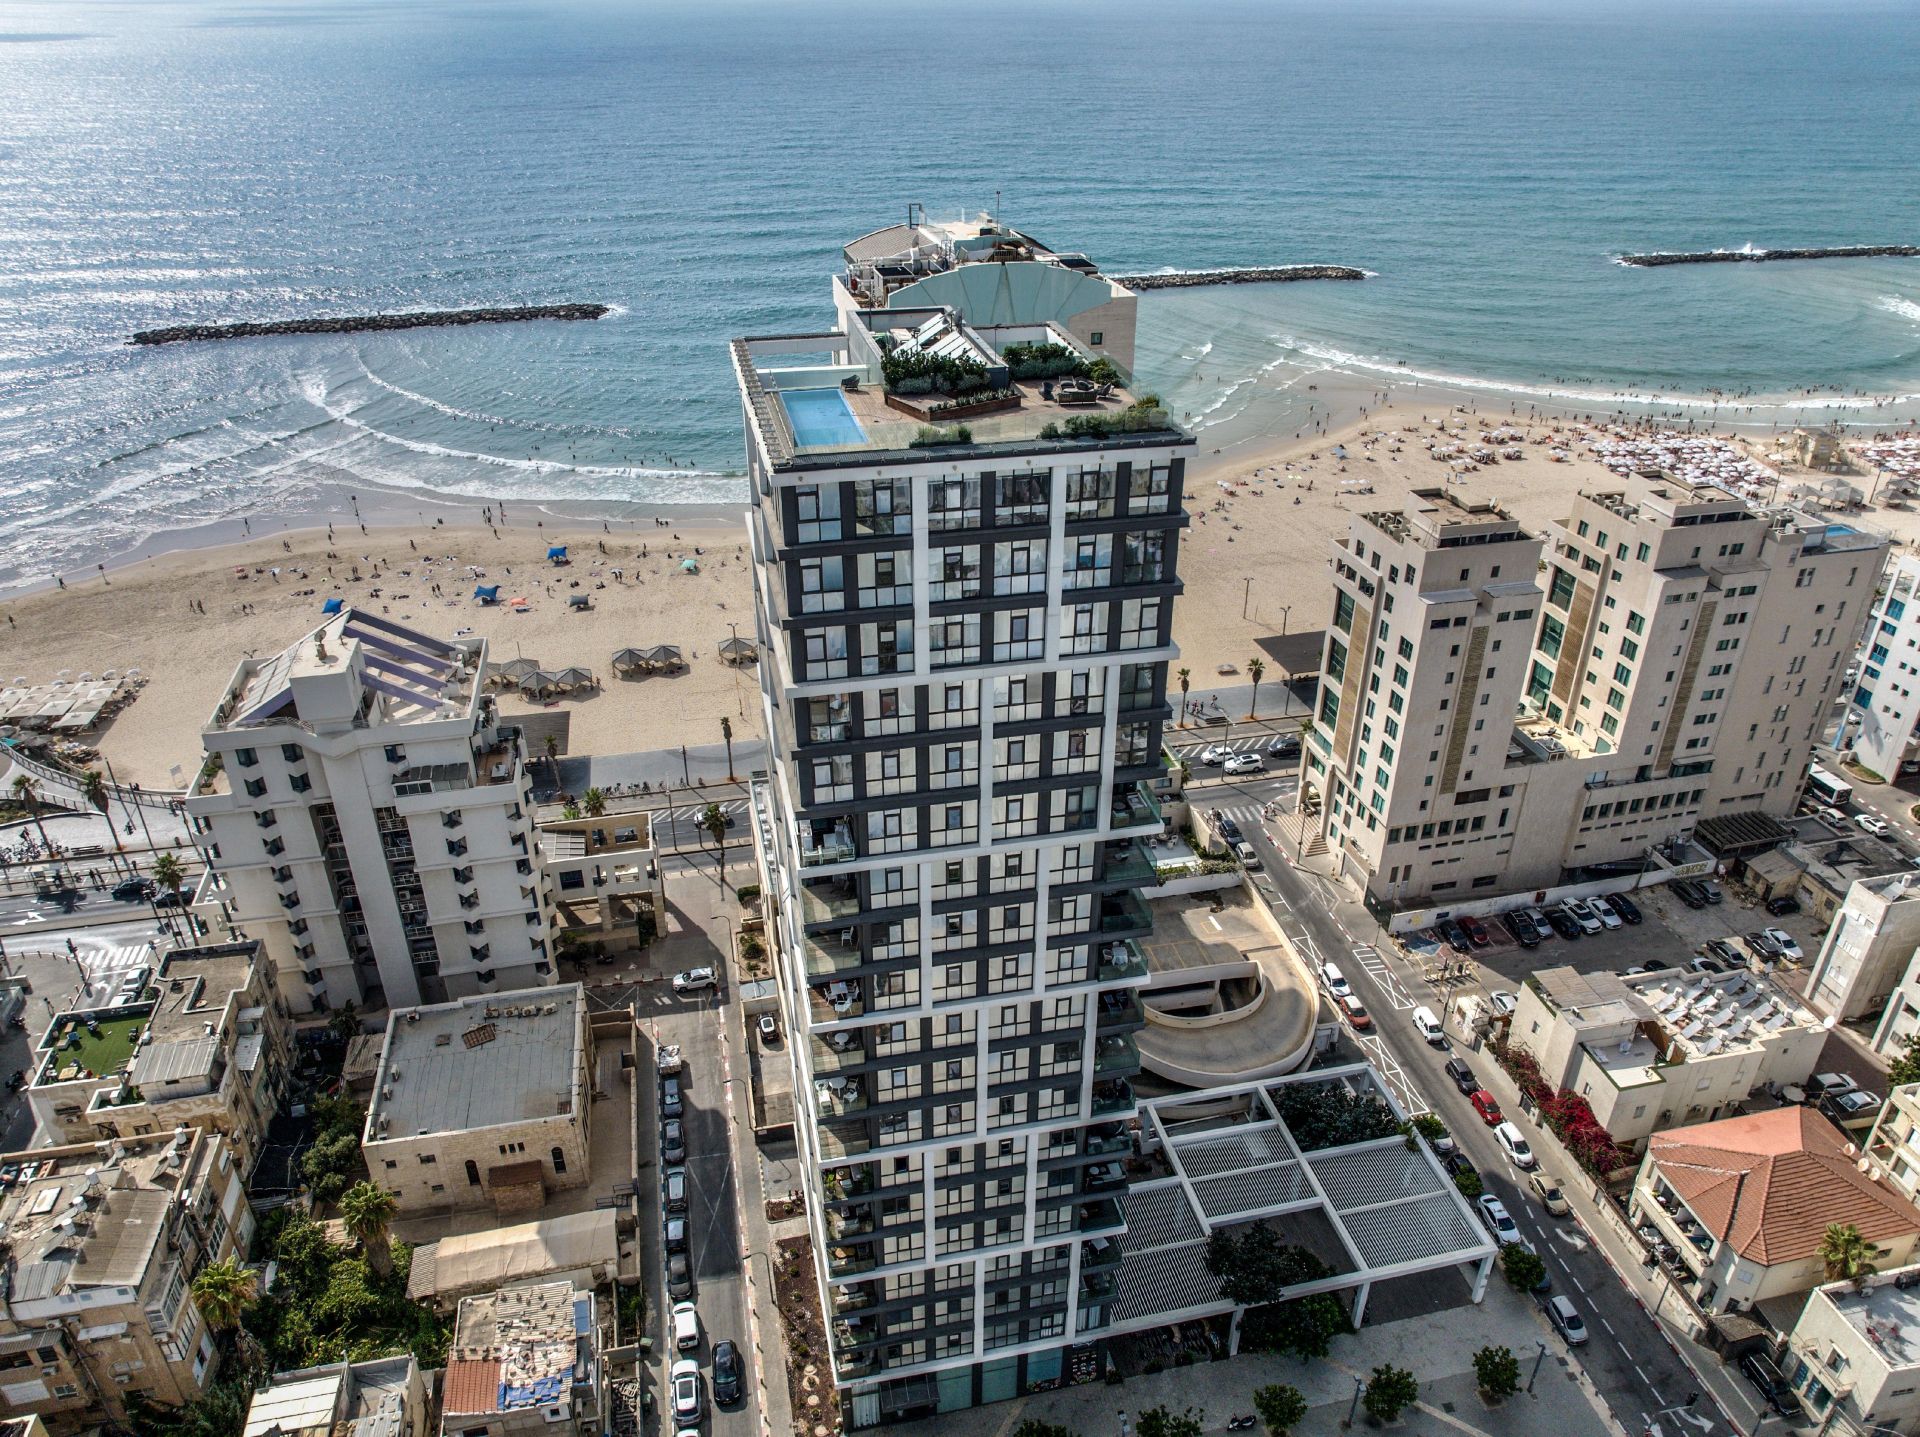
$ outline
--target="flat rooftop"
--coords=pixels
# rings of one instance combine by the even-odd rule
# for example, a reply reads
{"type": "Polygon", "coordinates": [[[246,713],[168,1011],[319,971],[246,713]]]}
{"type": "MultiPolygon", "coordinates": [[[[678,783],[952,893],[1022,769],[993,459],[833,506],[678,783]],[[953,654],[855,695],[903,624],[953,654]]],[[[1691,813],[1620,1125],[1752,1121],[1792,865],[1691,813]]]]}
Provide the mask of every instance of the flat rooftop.
{"type": "Polygon", "coordinates": [[[1865,1293],[1859,1293],[1852,1282],[1831,1283],[1816,1289],[1811,1300],[1824,1302],[1884,1356],[1890,1368],[1920,1367],[1920,1268],[1910,1267],[1893,1272],[1880,1273],[1869,1279],[1865,1293]]]}
{"type": "Polygon", "coordinates": [[[1700,974],[1683,977],[1661,972],[1629,981],[1653,1012],[1666,1041],[1669,1057],[1677,1050],[1682,1058],[1705,1058],[1721,1053],[1756,1052],[1771,1038],[1785,1031],[1818,1028],[1821,1021],[1782,987],[1763,976],[1754,973],[1700,974]]]}
{"type": "Polygon", "coordinates": [[[485,643],[478,639],[469,647],[434,638],[367,611],[347,607],[270,659],[243,661],[213,717],[212,729],[228,729],[283,722],[345,721],[358,717],[374,723],[409,723],[456,717],[471,708],[485,643]],[[299,696],[304,687],[311,703],[317,691],[307,686],[313,678],[346,677],[350,672],[360,683],[363,713],[333,712],[303,715],[299,696]]]}
{"type": "Polygon", "coordinates": [[[267,1388],[253,1393],[242,1437],[404,1437],[411,1428],[406,1419],[406,1399],[414,1369],[414,1358],[404,1355],[276,1374],[267,1388]],[[342,1425],[336,1430],[336,1413],[342,1425]]]}
{"type": "Polygon", "coordinates": [[[593,1299],[591,1294],[577,1293],[568,1282],[558,1282],[505,1290],[464,1299],[459,1306],[443,1387],[443,1408],[448,1416],[504,1412],[552,1405],[567,1395],[575,1381],[584,1378],[591,1361],[593,1299]]]}
{"type": "Polygon", "coordinates": [[[573,1112],[576,1076],[583,1060],[582,987],[574,983],[392,1011],[368,1116],[368,1141],[389,1140],[548,1118],[573,1112]]]}

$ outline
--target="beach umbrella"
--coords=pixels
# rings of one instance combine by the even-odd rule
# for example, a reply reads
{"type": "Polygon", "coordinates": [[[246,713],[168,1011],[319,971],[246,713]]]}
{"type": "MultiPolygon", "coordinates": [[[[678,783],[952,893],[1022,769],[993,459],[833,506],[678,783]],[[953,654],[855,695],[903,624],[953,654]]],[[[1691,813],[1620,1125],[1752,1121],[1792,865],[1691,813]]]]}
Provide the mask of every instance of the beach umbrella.
{"type": "Polygon", "coordinates": [[[522,692],[547,692],[558,686],[554,675],[536,670],[521,677],[517,683],[522,692]]]}
{"type": "Polygon", "coordinates": [[[589,685],[593,682],[593,674],[586,668],[575,666],[562,669],[552,676],[558,685],[570,687],[589,685]]]}
{"type": "Polygon", "coordinates": [[[678,647],[670,645],[660,645],[648,651],[648,660],[652,663],[664,665],[671,665],[680,663],[682,659],[681,651],[678,647]]]}
{"type": "Polygon", "coordinates": [[[719,643],[719,652],[722,658],[731,660],[735,659],[744,660],[752,658],[756,655],[756,646],[750,641],[733,636],[719,643]]]}
{"type": "Polygon", "coordinates": [[[500,665],[497,671],[504,676],[516,680],[526,675],[538,672],[540,667],[538,661],[530,658],[515,658],[500,665]]]}
{"type": "Polygon", "coordinates": [[[616,670],[638,668],[647,661],[649,651],[632,647],[626,647],[615,651],[611,657],[612,665],[616,670]]]}

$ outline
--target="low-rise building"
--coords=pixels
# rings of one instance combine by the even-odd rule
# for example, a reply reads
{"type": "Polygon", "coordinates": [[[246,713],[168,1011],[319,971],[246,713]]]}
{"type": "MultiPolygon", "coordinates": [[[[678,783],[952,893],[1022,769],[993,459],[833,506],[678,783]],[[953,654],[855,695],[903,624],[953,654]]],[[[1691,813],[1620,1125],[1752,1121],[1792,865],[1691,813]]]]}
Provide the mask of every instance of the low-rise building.
{"type": "Polygon", "coordinates": [[[1778,1364],[1811,1419],[1821,1424],[1821,1432],[1875,1434],[1912,1433],[1920,1429],[1920,1269],[1910,1267],[1857,1281],[1830,1283],[1813,1290],[1789,1336],[1786,1357],[1778,1364]]]}
{"type": "Polygon", "coordinates": [[[664,911],[664,893],[653,847],[650,813],[639,811],[543,821],[539,827],[542,870],[551,882],[559,931],[572,939],[591,940],[632,926],[643,911],[657,921],[664,911]]]}
{"type": "MultiPolygon", "coordinates": [[[[1916,947],[1920,947],[1920,873],[1909,870],[1853,881],[1811,968],[1807,992],[1811,1004],[1842,1021],[1849,1021],[1880,1010],[1897,988],[1908,980],[1916,947]]],[[[1908,1025],[1920,1024],[1920,1004],[1916,1004],[1908,1025]]]]}
{"type": "Polygon", "coordinates": [[[537,1212],[551,1190],[581,1187],[588,1182],[588,1113],[592,1044],[581,985],[573,984],[396,1010],[390,1014],[363,1139],[363,1153],[372,1178],[395,1194],[403,1213],[491,1206],[501,1214],[537,1212]]]}
{"type": "Polygon", "coordinates": [[[130,1393],[157,1404],[176,1405],[201,1397],[215,1374],[215,1342],[190,1297],[191,1282],[204,1266],[244,1252],[253,1229],[240,1167],[225,1136],[183,1127],[175,1132],[20,1152],[0,1159],[19,1166],[21,1177],[0,1199],[0,1227],[6,1234],[0,1285],[0,1402],[9,1412],[37,1414],[58,1434],[105,1422],[125,1423],[130,1393]]]}
{"type": "Polygon", "coordinates": [[[1675,1125],[1709,1121],[1730,1113],[1761,1089],[1802,1082],[1816,1069],[1827,1034],[1819,1019],[1785,988],[1756,973],[1678,975],[1670,972],[1624,977],[1603,971],[1582,975],[1569,966],[1536,971],[1523,983],[1510,1032],[1513,1040],[1533,1052],[1548,1083],[1580,1093],[1617,1142],[1632,1145],[1675,1125]]]}
{"type": "Polygon", "coordinates": [[[446,1237],[413,1249],[408,1276],[408,1296],[443,1311],[453,1311],[461,1300],[506,1286],[538,1281],[564,1281],[583,1291],[611,1284],[619,1271],[619,1217],[612,1208],[597,1208],[586,1212],[446,1237]]]}
{"type": "Polygon", "coordinates": [[[1920,1202],[1920,1082],[1890,1087],[1863,1149],[1870,1162],[1870,1174],[1881,1176],[1910,1200],[1920,1202]]]}
{"type": "Polygon", "coordinates": [[[242,1437],[424,1437],[429,1429],[428,1397],[418,1364],[411,1354],[352,1361],[274,1374],[268,1386],[253,1393],[242,1437]]]}
{"type": "Polygon", "coordinates": [[[1682,1286],[1705,1313],[1744,1310],[1773,1297],[1809,1290],[1826,1279],[1820,1244],[1829,1225],[1851,1225],[1879,1249],[1878,1266],[1893,1267],[1911,1262],[1920,1248],[1920,1209],[1898,1191],[1861,1170],[1846,1136],[1811,1107],[1789,1106],[1654,1134],[1635,1180],[1628,1213],[1636,1225],[1650,1222],[1677,1251],[1692,1277],[1682,1286]]]}
{"type": "Polygon", "coordinates": [[[515,1288],[467,1298],[459,1307],[442,1390],[442,1437],[512,1437],[555,1432],[599,1433],[601,1414],[607,1411],[594,1295],[562,1282],[515,1288]]]}
{"type": "Polygon", "coordinates": [[[227,1135],[241,1167],[250,1169],[283,1096],[291,1061],[291,1023],[271,965],[252,941],[173,950],[163,956],[158,975],[136,1001],[60,1016],[42,1036],[27,1091],[38,1141],[61,1143],[171,1131],[182,1124],[227,1135]]]}

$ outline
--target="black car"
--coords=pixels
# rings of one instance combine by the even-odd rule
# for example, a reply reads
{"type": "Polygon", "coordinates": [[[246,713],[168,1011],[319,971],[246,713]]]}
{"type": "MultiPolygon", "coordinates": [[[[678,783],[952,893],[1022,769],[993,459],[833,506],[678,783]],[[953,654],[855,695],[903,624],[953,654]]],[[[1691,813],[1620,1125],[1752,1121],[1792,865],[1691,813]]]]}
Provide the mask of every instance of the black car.
{"type": "Polygon", "coordinates": [[[1298,755],[1301,749],[1300,739],[1294,735],[1281,735],[1274,738],[1268,747],[1267,752],[1274,757],[1288,757],[1298,755]]]}
{"type": "Polygon", "coordinates": [[[1704,891],[1689,880],[1677,880],[1668,885],[1687,907],[1698,910],[1706,907],[1708,901],[1704,891]]]}
{"type": "Polygon", "coordinates": [[[731,1340],[722,1340],[713,1348],[712,1371],[713,1396],[716,1403],[723,1406],[729,1406],[741,1400],[743,1393],[742,1364],[737,1347],[731,1340]]]}
{"type": "Polygon", "coordinates": [[[1451,1151],[1439,1155],[1442,1163],[1450,1175],[1457,1176],[1467,1173],[1478,1173],[1472,1164],[1459,1149],[1455,1148],[1451,1151]]]}
{"type": "Polygon", "coordinates": [[[1220,811],[1216,809],[1210,812],[1210,818],[1221,837],[1230,845],[1242,841],[1243,837],[1242,832],[1236,822],[1220,811]]]}
{"type": "Polygon", "coordinates": [[[1445,1066],[1445,1071],[1461,1093],[1469,1095],[1478,1090],[1481,1086],[1469,1066],[1461,1059],[1457,1057],[1449,1060],[1445,1066]]]}
{"type": "Polygon", "coordinates": [[[1573,940],[1583,936],[1579,924],[1561,907],[1557,905],[1548,909],[1546,914],[1549,924],[1557,935],[1564,939],[1573,940]]]}
{"type": "Polygon", "coordinates": [[[1465,954],[1471,952],[1473,946],[1465,930],[1456,922],[1450,919],[1441,921],[1437,926],[1437,931],[1442,939],[1457,953],[1465,954]]]}
{"type": "Polygon", "coordinates": [[[1623,894],[1608,894],[1607,901],[1628,926],[1642,924],[1643,915],[1636,905],[1623,894]]]}
{"type": "Polygon", "coordinates": [[[112,898],[121,901],[144,901],[154,892],[154,887],[150,881],[142,878],[130,878],[120,882],[111,889],[112,898]]]}
{"type": "Polygon", "coordinates": [[[1769,915],[1779,917],[1801,912],[1801,904],[1792,896],[1781,896],[1768,899],[1764,907],[1769,915]]]}
{"type": "Polygon", "coordinates": [[[184,893],[179,893],[168,890],[160,892],[153,896],[151,901],[154,906],[159,908],[180,907],[186,906],[188,900],[184,893]]]}
{"type": "Polygon", "coordinates": [[[1538,947],[1541,940],[1541,936],[1529,915],[1523,910],[1516,910],[1505,915],[1503,919],[1505,925],[1522,948],[1531,950],[1538,947]]]}
{"type": "Polygon", "coordinates": [[[661,1140],[664,1160],[669,1164],[679,1164],[685,1160],[685,1152],[683,1130],[681,1120],[670,1119],[661,1123],[661,1140]]]}
{"type": "Polygon", "coordinates": [[[1784,1417],[1797,1415],[1798,1407],[1791,1387],[1772,1358],[1766,1352],[1752,1352],[1740,1357],[1739,1364],[1742,1372],[1760,1393],[1770,1408],[1777,1414],[1784,1417]]]}

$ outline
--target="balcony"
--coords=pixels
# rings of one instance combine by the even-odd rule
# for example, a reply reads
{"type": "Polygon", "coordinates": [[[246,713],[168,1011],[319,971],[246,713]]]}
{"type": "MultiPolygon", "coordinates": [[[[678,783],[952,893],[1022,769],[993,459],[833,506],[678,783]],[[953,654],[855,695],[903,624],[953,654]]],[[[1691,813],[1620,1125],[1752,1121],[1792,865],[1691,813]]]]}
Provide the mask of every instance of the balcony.
{"type": "Polygon", "coordinates": [[[1140,1067],[1140,1058],[1134,1039],[1129,1035],[1111,1035],[1099,1038],[1096,1044],[1094,1068],[1096,1074],[1104,1076],[1128,1076],[1138,1072],[1140,1067]]]}
{"type": "Polygon", "coordinates": [[[1111,827],[1116,829],[1159,828],[1162,821],[1161,809],[1144,783],[1137,783],[1116,793],[1111,808],[1111,827]]]}
{"type": "Polygon", "coordinates": [[[1152,885],[1155,878],[1155,868],[1143,845],[1137,841],[1108,846],[1105,867],[1100,881],[1105,884],[1132,887],[1152,885]]]}
{"type": "Polygon", "coordinates": [[[1096,1015],[1096,1028],[1102,1032],[1134,1032],[1145,1025],[1144,1014],[1136,994],[1130,989],[1100,993],[1096,1015]]]}
{"type": "Polygon", "coordinates": [[[878,1340],[883,1335],[876,1324],[869,1319],[857,1318],[846,1319],[837,1318],[831,1323],[836,1353],[868,1345],[878,1340]]]}
{"type": "Polygon", "coordinates": [[[816,1034],[811,1040],[812,1069],[817,1076],[841,1073],[865,1064],[870,1059],[860,1032],[846,1030],[833,1030],[824,1034],[816,1034]]]}
{"type": "Polygon", "coordinates": [[[813,1023],[830,1023],[861,1017],[864,1013],[864,1005],[858,984],[845,981],[835,981],[810,988],[810,1010],[813,1023]]]}
{"type": "Polygon", "coordinates": [[[861,1311],[873,1306],[876,1301],[876,1284],[849,1284],[832,1286],[829,1291],[832,1310],[836,1314],[845,1314],[861,1311]]]}
{"type": "Polygon", "coordinates": [[[1094,1272],[1083,1272],[1079,1290],[1080,1300],[1082,1304],[1100,1301],[1113,1297],[1117,1290],[1117,1278],[1109,1271],[1098,1271],[1094,1272]]]}
{"type": "Polygon", "coordinates": [[[1109,1161],[1087,1168],[1083,1176],[1081,1191],[1088,1194],[1124,1192],[1128,1185],[1128,1180],[1121,1163],[1109,1161]]]}
{"type": "Polygon", "coordinates": [[[827,1270],[832,1277],[842,1277],[870,1271],[879,1266],[879,1260],[873,1244],[864,1242],[847,1244],[829,1244],[827,1256],[827,1270]]]}
{"type": "Polygon", "coordinates": [[[1106,944],[1095,967],[1095,980],[1101,982],[1112,982],[1147,978],[1148,970],[1146,959],[1133,941],[1106,944]]]}
{"type": "Polygon", "coordinates": [[[870,961],[861,951],[857,942],[848,942],[845,936],[854,930],[844,930],[843,934],[811,936],[802,939],[806,972],[809,977],[825,977],[853,972],[870,961]]]}
{"type": "Polygon", "coordinates": [[[1076,1211],[1074,1229],[1083,1235],[1120,1231],[1125,1227],[1124,1217],[1120,1204],[1113,1199],[1103,1199],[1080,1205],[1076,1211]]]}
{"type": "Polygon", "coordinates": [[[842,922],[856,917],[863,911],[855,882],[849,878],[805,881],[799,888],[803,920],[807,924],[842,922]]]}
{"type": "Polygon", "coordinates": [[[1085,1155],[1098,1155],[1131,1154],[1134,1140],[1122,1124],[1085,1129],[1080,1150],[1085,1155]]]}
{"type": "Polygon", "coordinates": [[[874,1352],[870,1349],[854,1355],[843,1356],[836,1354],[834,1364],[836,1376],[842,1379],[860,1378],[871,1375],[880,1370],[881,1364],[874,1352]]]}
{"type": "Polygon", "coordinates": [[[1121,1242],[1117,1236],[1093,1238],[1081,1244],[1081,1270],[1083,1275],[1115,1269],[1121,1264],[1123,1257],[1121,1242]]]}
{"type": "Polygon", "coordinates": [[[823,1176],[823,1191],[828,1202],[836,1202],[856,1200],[871,1193],[878,1183],[875,1164],[867,1163],[828,1171],[823,1176]]]}
{"type": "Polygon", "coordinates": [[[869,1104],[864,1085],[859,1078],[848,1076],[816,1080],[815,1087],[817,1105],[821,1118],[826,1119],[851,1115],[864,1111],[869,1104]]]}
{"type": "Polygon", "coordinates": [[[1152,930],[1152,917],[1144,901],[1135,893],[1127,892],[1103,898],[1099,907],[1098,931],[1104,934],[1144,934],[1152,930]]]}
{"type": "Polygon", "coordinates": [[[825,830],[816,829],[809,834],[803,825],[800,860],[803,867],[812,867],[848,861],[856,856],[853,834],[849,826],[844,823],[838,823],[825,830]]]}
{"type": "Polygon", "coordinates": [[[1094,1115],[1103,1117],[1132,1112],[1136,1106],[1136,1099],[1130,1084],[1123,1080],[1115,1080],[1096,1084],[1093,1091],[1091,1111],[1094,1115]]]}
{"type": "Polygon", "coordinates": [[[817,1129],[819,1154],[824,1161],[834,1161],[861,1156],[868,1152],[872,1146],[865,1125],[859,1122],[837,1123],[824,1120],[817,1129]]]}
{"type": "Polygon", "coordinates": [[[831,1238],[837,1242],[870,1234],[875,1227],[870,1205],[863,1204],[847,1208],[831,1210],[825,1214],[826,1227],[831,1238]]]}

